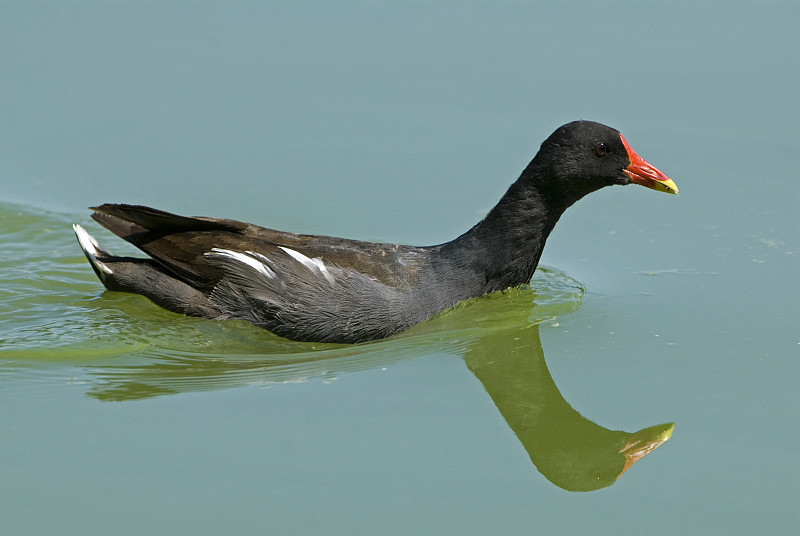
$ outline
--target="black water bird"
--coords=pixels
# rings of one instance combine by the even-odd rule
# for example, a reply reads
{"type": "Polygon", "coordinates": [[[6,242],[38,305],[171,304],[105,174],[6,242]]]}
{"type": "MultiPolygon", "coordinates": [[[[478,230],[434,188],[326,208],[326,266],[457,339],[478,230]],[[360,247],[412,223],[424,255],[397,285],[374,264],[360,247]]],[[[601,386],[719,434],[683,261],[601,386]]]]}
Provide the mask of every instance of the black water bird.
{"type": "Polygon", "coordinates": [[[219,319],[243,319],[283,337],[303,341],[356,343],[384,338],[407,329],[462,300],[530,282],[548,236],[564,211],[583,196],[606,186],[634,183],[673,194],[678,191],[673,181],[634,152],[617,130],[595,122],[577,121],[562,126],[543,142],[538,153],[487,216],[461,236],[440,245],[421,247],[367,242],[283,232],[229,219],[181,216],[143,206],[107,203],[93,208],[92,219],[145,252],[150,258],[118,257],[105,250],[80,225],[73,226],[81,246],[93,269],[108,290],[143,294],[161,307],[187,315],[219,319]]]}

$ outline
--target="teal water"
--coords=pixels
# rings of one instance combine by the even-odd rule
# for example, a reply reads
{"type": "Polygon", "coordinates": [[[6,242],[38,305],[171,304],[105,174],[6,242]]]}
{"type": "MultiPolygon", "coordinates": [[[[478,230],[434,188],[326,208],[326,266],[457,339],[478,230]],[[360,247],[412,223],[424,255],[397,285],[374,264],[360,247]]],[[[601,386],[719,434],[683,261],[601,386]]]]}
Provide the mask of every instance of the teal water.
{"type": "Polygon", "coordinates": [[[800,60],[795,51],[800,8],[796,2],[610,3],[233,2],[75,2],[0,2],[0,430],[0,525],[7,534],[521,534],[526,533],[792,534],[798,523],[799,469],[796,459],[800,338],[798,206],[800,60]],[[636,151],[676,180],[679,198],[635,187],[606,189],[576,204],[557,225],[532,285],[469,301],[393,339],[355,346],[292,343],[242,323],[191,319],[163,311],[141,297],[103,291],[76,244],[70,225],[79,222],[114,252],[135,252],[91,222],[86,206],[106,202],[144,203],[180,213],[238,218],[278,229],[416,244],[443,242],[466,230],[492,206],[555,126],[582,117],[619,127],[636,151]]]}

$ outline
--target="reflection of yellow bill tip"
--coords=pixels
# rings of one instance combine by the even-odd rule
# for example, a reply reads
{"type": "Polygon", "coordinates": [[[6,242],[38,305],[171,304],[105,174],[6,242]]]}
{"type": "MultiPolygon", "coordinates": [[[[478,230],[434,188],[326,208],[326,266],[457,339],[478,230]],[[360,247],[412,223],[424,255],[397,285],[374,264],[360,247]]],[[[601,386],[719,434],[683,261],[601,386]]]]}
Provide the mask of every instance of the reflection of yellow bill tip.
{"type": "Polygon", "coordinates": [[[675,423],[671,423],[659,436],[658,439],[663,442],[664,441],[668,440],[671,436],[675,427],[675,423]]]}

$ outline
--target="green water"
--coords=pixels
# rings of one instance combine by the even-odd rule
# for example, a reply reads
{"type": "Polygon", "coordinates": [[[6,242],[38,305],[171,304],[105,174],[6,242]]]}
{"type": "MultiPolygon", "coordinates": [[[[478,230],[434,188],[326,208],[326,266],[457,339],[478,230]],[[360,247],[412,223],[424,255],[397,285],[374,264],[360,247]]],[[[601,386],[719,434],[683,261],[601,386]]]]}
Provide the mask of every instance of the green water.
{"type": "Polygon", "coordinates": [[[0,2],[0,505],[2,534],[722,534],[791,534],[797,529],[800,469],[796,459],[800,343],[799,118],[800,63],[795,38],[800,9],[796,2],[610,3],[234,2],[0,2]],[[106,202],[142,203],[181,213],[231,217],[286,230],[417,244],[434,244],[462,233],[493,205],[555,126],[582,117],[618,127],[635,150],[673,178],[682,192],[679,198],[632,186],[599,191],[570,209],[553,232],[532,285],[467,302],[393,339],[355,346],[301,344],[284,340],[243,323],[191,319],[164,311],[138,296],[104,292],[77,245],[70,224],[81,223],[113,252],[136,253],[90,220],[85,206],[106,202]]]}

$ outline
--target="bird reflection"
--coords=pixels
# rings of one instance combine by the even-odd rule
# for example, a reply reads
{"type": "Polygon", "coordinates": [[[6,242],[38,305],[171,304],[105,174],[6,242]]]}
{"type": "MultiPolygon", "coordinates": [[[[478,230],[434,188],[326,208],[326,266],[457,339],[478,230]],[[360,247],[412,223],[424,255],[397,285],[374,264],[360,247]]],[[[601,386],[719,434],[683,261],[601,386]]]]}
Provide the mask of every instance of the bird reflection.
{"type": "Polygon", "coordinates": [[[596,424],[582,416],[565,401],[546,367],[537,324],[522,329],[511,338],[506,332],[486,336],[484,344],[472,346],[466,353],[465,360],[469,369],[481,382],[505,420],[523,445],[537,469],[554,484],[569,491],[591,491],[611,485],[634,463],[668,439],[674,427],[672,423],[649,427],[634,433],[610,430],[596,424]]]}
{"type": "Polygon", "coordinates": [[[637,461],[669,439],[674,427],[672,423],[652,426],[633,433],[607,429],[583,417],[563,398],[547,368],[539,333],[539,322],[578,308],[580,298],[536,304],[536,293],[529,288],[509,291],[493,299],[485,297],[424,324],[403,337],[367,345],[311,347],[291,342],[291,354],[286,346],[276,355],[254,354],[247,355],[215,354],[212,359],[207,355],[165,351],[145,360],[141,365],[99,368],[92,372],[95,379],[88,394],[102,400],[129,400],[190,391],[213,390],[244,385],[294,382],[337,375],[343,372],[370,369],[436,352],[458,353],[483,386],[502,416],[525,448],[537,470],[556,486],[571,491],[592,491],[611,485],[637,461]]]}

